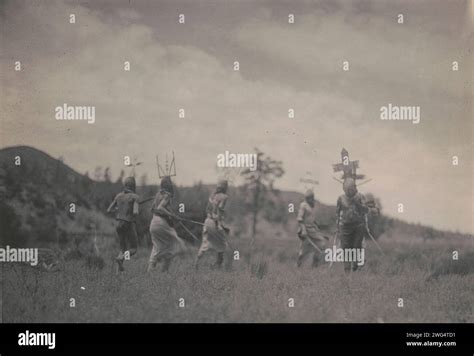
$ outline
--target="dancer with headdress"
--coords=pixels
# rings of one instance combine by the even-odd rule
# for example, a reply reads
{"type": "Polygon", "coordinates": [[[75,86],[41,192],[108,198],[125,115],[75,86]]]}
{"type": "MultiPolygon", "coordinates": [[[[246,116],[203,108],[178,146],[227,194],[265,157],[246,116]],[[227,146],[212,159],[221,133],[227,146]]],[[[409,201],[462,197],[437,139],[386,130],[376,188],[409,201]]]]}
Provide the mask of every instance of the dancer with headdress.
{"type": "Polygon", "coordinates": [[[148,273],[153,270],[158,262],[162,262],[162,266],[161,271],[164,272],[168,271],[173,258],[177,255],[185,250],[185,242],[178,236],[174,227],[174,215],[170,209],[172,200],[174,193],[173,185],[170,176],[163,176],[160,185],[160,190],[157,194],[151,208],[153,215],[150,225],[150,233],[153,246],[149,260],[148,269],[148,273]]]}

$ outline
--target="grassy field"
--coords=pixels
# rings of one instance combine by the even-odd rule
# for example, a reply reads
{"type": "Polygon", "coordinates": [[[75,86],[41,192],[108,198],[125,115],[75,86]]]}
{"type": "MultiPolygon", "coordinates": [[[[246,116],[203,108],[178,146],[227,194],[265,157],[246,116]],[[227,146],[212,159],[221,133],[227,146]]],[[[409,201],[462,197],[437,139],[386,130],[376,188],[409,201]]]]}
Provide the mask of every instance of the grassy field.
{"type": "Polygon", "coordinates": [[[120,275],[116,273],[111,255],[93,260],[88,265],[85,259],[68,260],[59,271],[54,273],[42,272],[28,266],[3,263],[3,322],[367,322],[371,323],[394,322],[474,322],[473,304],[474,292],[474,253],[470,244],[429,243],[411,244],[391,241],[380,244],[387,254],[383,258],[369,241],[366,255],[367,263],[362,270],[349,276],[344,274],[340,262],[329,269],[326,263],[316,269],[310,269],[310,259],[300,271],[294,267],[299,241],[266,241],[255,246],[250,262],[246,241],[233,242],[233,248],[240,250],[240,260],[228,261],[223,271],[212,270],[210,266],[214,257],[204,258],[199,272],[193,270],[193,256],[189,254],[175,260],[168,274],[157,272],[149,276],[145,272],[149,250],[143,249],[126,264],[126,271],[120,275]],[[452,250],[459,250],[459,261],[452,260],[452,250]],[[70,307],[70,298],[75,298],[76,307],[70,307]],[[294,299],[294,307],[289,307],[289,298],[294,299]],[[398,306],[399,298],[403,298],[403,307],[398,306]],[[184,298],[184,307],[180,307],[180,298],[184,298]]]}

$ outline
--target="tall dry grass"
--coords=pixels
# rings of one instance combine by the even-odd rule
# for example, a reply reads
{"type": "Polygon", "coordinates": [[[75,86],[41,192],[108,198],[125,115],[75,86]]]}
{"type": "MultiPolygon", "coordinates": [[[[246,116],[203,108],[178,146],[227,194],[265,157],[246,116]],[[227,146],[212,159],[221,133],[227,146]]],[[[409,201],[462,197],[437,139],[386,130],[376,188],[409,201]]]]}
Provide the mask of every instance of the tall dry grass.
{"type": "Polygon", "coordinates": [[[386,242],[381,244],[387,255],[383,257],[369,241],[366,254],[367,262],[362,270],[349,276],[345,275],[340,264],[336,263],[330,270],[326,263],[316,269],[310,269],[310,260],[299,270],[294,267],[299,241],[295,240],[259,241],[250,252],[248,240],[233,241],[233,247],[240,252],[240,260],[232,260],[230,254],[223,271],[210,269],[214,256],[205,257],[198,273],[193,268],[193,251],[175,260],[169,273],[163,274],[157,271],[150,276],[145,273],[149,251],[143,248],[125,265],[126,271],[120,275],[116,273],[112,257],[116,251],[112,244],[107,250],[101,249],[101,255],[92,255],[66,259],[58,273],[45,273],[27,266],[3,264],[3,322],[367,322],[371,323],[382,322],[473,322],[474,264],[472,245],[430,244],[405,244],[401,242],[386,242]],[[452,250],[459,250],[459,261],[452,261],[452,250]],[[70,307],[70,298],[75,298],[76,307],[70,307]],[[185,308],[179,307],[180,298],[184,298],[185,308]],[[287,306],[290,298],[294,299],[294,307],[287,306]],[[403,308],[398,307],[399,298],[403,298],[403,308]]]}

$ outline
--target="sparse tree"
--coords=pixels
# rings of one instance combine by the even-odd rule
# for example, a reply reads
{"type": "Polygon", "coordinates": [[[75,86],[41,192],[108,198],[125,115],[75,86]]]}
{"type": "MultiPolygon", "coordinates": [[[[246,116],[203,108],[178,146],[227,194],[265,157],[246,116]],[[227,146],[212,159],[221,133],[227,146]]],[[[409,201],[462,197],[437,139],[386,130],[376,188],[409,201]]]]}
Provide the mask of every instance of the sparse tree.
{"type": "Polygon", "coordinates": [[[100,181],[103,176],[102,171],[103,170],[101,166],[97,166],[94,170],[94,172],[93,176],[95,181],[100,181]]]}
{"type": "Polygon", "coordinates": [[[142,187],[146,187],[147,185],[147,177],[146,173],[144,174],[142,174],[140,178],[140,183],[138,184],[142,187]]]}
{"type": "Polygon", "coordinates": [[[110,167],[106,167],[104,171],[104,178],[103,176],[104,181],[109,183],[111,182],[110,167]]]}
{"type": "Polygon", "coordinates": [[[120,174],[116,182],[117,184],[121,184],[122,186],[123,182],[123,179],[125,175],[125,173],[123,169],[120,172],[120,174]]]}
{"type": "Polygon", "coordinates": [[[259,211],[266,203],[268,193],[273,192],[274,191],[273,186],[275,180],[283,176],[284,172],[281,161],[277,161],[266,155],[255,147],[255,151],[257,156],[257,163],[256,170],[251,170],[248,168],[244,169],[241,173],[245,181],[245,187],[252,192],[252,200],[251,204],[252,212],[252,228],[251,243],[254,244],[257,230],[258,215],[259,211]]]}

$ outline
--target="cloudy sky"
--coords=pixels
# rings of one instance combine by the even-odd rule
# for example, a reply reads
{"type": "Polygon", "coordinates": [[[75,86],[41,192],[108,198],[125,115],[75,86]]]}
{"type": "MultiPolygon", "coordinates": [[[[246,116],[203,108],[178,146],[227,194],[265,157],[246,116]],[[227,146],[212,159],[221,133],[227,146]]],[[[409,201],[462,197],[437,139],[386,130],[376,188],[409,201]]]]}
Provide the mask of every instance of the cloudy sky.
{"type": "Polygon", "coordinates": [[[110,166],[115,177],[123,166],[123,156],[129,155],[145,162],[136,173],[147,174],[149,182],[156,179],[155,155],[175,150],[178,172],[175,183],[188,185],[200,180],[209,184],[217,180],[216,157],[227,150],[238,153],[252,152],[255,146],[282,162],[287,173],[275,185],[280,188],[301,191],[306,187],[300,180],[307,177],[320,181],[314,191],[321,202],[334,204],[342,188],[333,178],[332,163],[339,162],[341,147],[347,148],[352,159],[360,159],[361,172],[374,180],[360,187],[361,192],[372,192],[381,198],[385,213],[405,220],[473,233],[472,76],[472,3],[468,1],[285,1],[179,1],[0,1],[1,31],[1,147],[23,144],[36,147],[55,157],[64,157],[66,163],[80,172],[93,171],[96,166],[110,166]],[[92,125],[82,121],[56,121],[55,106],[64,105],[92,105],[96,107],[96,122],[92,125]],[[416,125],[409,121],[382,121],[379,108],[388,104],[421,107],[421,122],[416,125]],[[22,61],[22,71],[14,71],[15,61],[22,61]],[[131,72],[124,71],[124,61],[131,61],[131,72]],[[404,203],[404,214],[397,213],[397,203],[404,203]],[[233,71],[233,61],[240,61],[240,71],[233,71]],[[288,108],[295,109],[295,119],[288,118],[288,108]],[[453,155],[460,157],[458,166],[451,165],[453,155]],[[295,14],[294,24],[288,24],[288,14],[295,14]],[[178,118],[179,108],[185,108],[185,118],[178,118]],[[178,22],[179,14],[185,14],[185,25],[178,22]],[[453,61],[459,62],[459,71],[452,71],[453,61]],[[69,24],[70,14],[75,14],[76,24],[69,24]],[[343,71],[343,61],[349,61],[349,71],[343,71]],[[398,24],[399,14],[403,14],[403,24],[398,24]]]}

